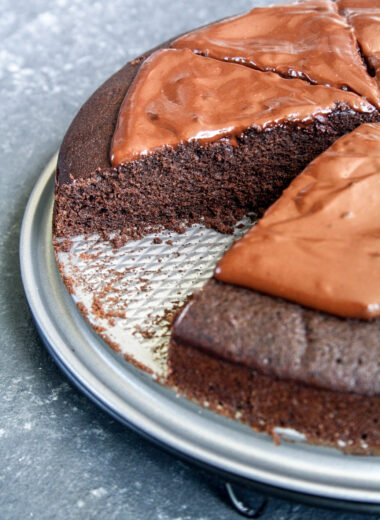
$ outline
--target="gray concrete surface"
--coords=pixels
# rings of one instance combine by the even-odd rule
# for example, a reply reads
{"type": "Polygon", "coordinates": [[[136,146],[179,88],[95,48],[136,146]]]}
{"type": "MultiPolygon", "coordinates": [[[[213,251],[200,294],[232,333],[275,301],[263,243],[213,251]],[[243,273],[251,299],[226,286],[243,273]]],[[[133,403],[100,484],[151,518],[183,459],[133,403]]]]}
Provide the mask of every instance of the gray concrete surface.
{"type": "MultiPolygon", "coordinates": [[[[252,0],[112,0],[103,2],[87,0],[0,0],[0,271],[1,275],[0,292],[0,520],[49,519],[219,520],[241,518],[232,509],[225,495],[222,480],[175,459],[113,420],[73,387],[52,361],[38,337],[23,293],[18,264],[18,244],[20,223],[29,194],[43,167],[57,149],[66,129],[79,107],[98,85],[125,62],[171,36],[196,26],[251,7],[252,0]]],[[[303,519],[354,520],[377,517],[350,513],[336,513],[285,501],[273,499],[262,519],[297,520],[303,519]]]]}

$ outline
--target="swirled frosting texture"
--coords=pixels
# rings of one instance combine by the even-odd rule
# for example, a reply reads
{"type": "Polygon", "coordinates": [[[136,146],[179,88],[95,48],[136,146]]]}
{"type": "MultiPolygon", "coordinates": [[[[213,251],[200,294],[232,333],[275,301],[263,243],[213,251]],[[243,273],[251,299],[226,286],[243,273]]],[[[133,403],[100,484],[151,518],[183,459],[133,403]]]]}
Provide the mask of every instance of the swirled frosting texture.
{"type": "Polygon", "coordinates": [[[338,0],[338,6],[342,14],[346,17],[348,21],[353,27],[360,45],[361,49],[369,64],[373,69],[376,74],[378,85],[380,85],[380,0],[338,0]]]}
{"type": "Polygon", "coordinates": [[[286,77],[302,78],[316,84],[329,85],[338,88],[348,89],[363,96],[373,104],[379,107],[379,92],[375,81],[369,75],[360,55],[354,33],[344,18],[338,14],[336,4],[328,0],[310,0],[298,3],[287,3],[265,8],[255,8],[246,14],[225,20],[194,31],[174,41],[172,46],[176,48],[189,48],[204,55],[223,60],[232,61],[250,66],[263,71],[274,71],[286,77]]]}
{"type": "Polygon", "coordinates": [[[288,187],[278,201],[269,208],[262,219],[226,253],[216,268],[215,275],[218,280],[246,287],[287,299],[306,306],[345,317],[368,319],[380,316],[380,123],[363,125],[350,134],[341,138],[309,165],[288,187]]]}
{"type": "Polygon", "coordinates": [[[285,79],[274,73],[258,71],[250,68],[197,55],[187,49],[181,50],[168,49],[156,51],[143,63],[121,106],[111,148],[110,157],[113,167],[165,146],[173,146],[193,140],[208,142],[217,140],[222,137],[238,135],[250,127],[262,130],[287,121],[302,124],[332,111],[339,105],[360,112],[373,112],[375,108],[362,98],[350,92],[318,85],[311,85],[299,79],[285,79]]]}

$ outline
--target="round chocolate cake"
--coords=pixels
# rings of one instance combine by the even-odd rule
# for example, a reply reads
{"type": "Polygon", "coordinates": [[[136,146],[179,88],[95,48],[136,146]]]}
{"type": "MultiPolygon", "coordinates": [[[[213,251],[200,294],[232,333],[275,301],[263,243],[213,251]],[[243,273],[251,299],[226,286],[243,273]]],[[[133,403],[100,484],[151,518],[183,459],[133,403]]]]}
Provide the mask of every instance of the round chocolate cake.
{"type": "Polygon", "coordinates": [[[204,27],[168,42],[123,67],[93,94],[77,115],[64,138],[58,159],[54,215],[54,236],[61,239],[80,234],[117,232],[122,238],[139,237],[161,227],[176,231],[195,222],[228,233],[242,216],[253,212],[263,220],[234,245],[218,265],[213,279],[186,305],[174,323],[169,353],[170,383],[190,398],[209,403],[212,409],[250,423],[254,428],[271,433],[276,426],[291,427],[304,433],[310,441],[334,445],[359,453],[376,453],[380,446],[380,241],[378,229],[380,200],[380,97],[378,81],[380,68],[380,10],[375,1],[346,0],[310,0],[261,9],[204,27]]]}

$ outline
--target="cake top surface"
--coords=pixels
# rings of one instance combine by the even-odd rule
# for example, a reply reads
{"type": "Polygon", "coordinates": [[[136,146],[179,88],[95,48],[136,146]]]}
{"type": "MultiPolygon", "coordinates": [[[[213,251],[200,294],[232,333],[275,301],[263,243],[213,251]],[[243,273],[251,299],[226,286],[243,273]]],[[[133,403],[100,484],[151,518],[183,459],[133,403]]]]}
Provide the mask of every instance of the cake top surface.
{"type": "Polygon", "coordinates": [[[380,86],[380,4],[379,0],[338,0],[338,6],[341,12],[353,27],[361,49],[366,58],[376,74],[378,83],[380,86]]]}
{"type": "Polygon", "coordinates": [[[380,123],[362,125],[350,134],[342,137],[311,163],[288,187],[278,201],[269,208],[262,219],[241,240],[236,242],[218,264],[215,275],[218,280],[247,287],[296,302],[306,306],[341,316],[368,319],[380,316],[380,123]]]}
{"type": "Polygon", "coordinates": [[[288,121],[296,123],[304,123],[333,111],[339,103],[360,112],[370,112],[376,109],[364,99],[350,92],[318,85],[313,85],[298,79],[285,79],[275,73],[258,71],[250,68],[197,55],[189,49],[163,49],[155,52],[143,63],[121,106],[110,152],[111,164],[115,166],[153,151],[163,146],[174,146],[191,140],[212,141],[228,136],[238,135],[248,128],[253,127],[260,130],[288,121]]]}
{"type": "Polygon", "coordinates": [[[338,14],[336,4],[328,0],[311,0],[298,3],[287,3],[265,8],[256,8],[245,14],[216,23],[189,33],[172,42],[174,48],[190,48],[198,53],[218,59],[242,63],[263,71],[274,71],[286,77],[298,77],[311,82],[350,90],[364,96],[372,103],[379,106],[379,92],[375,81],[368,73],[361,57],[353,31],[344,18],[338,14]]]}

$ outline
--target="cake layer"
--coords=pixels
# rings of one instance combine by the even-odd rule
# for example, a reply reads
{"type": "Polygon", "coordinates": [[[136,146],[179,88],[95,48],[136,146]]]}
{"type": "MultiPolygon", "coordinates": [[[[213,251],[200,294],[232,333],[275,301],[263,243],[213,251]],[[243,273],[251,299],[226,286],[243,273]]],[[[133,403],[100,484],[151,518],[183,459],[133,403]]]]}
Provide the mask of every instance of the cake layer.
{"type": "MultiPolygon", "coordinates": [[[[248,289],[210,280],[202,290],[194,294],[193,298],[176,319],[172,333],[172,343],[202,351],[216,359],[228,361],[233,366],[238,365],[265,375],[286,380],[292,380],[318,387],[341,392],[353,392],[367,396],[380,394],[380,318],[367,323],[361,320],[345,319],[305,308],[301,306],[248,289]]],[[[194,364],[193,373],[197,372],[198,366],[194,364]]]]}
{"type": "Polygon", "coordinates": [[[275,200],[294,177],[300,173],[307,164],[342,135],[350,131],[363,122],[380,120],[378,112],[368,113],[359,113],[341,105],[328,115],[301,126],[292,123],[282,124],[265,131],[251,129],[236,137],[235,144],[225,137],[215,142],[203,144],[195,140],[175,148],[165,147],[153,153],[115,168],[101,168],[56,187],[55,208],[55,235],[61,237],[83,233],[123,231],[128,234],[137,227],[140,234],[160,225],[170,229],[178,230],[181,223],[202,222],[206,225],[225,232],[237,220],[249,212],[254,211],[260,214],[275,200]]]}
{"type": "Polygon", "coordinates": [[[298,77],[313,83],[351,90],[365,97],[373,104],[379,106],[379,92],[375,81],[368,74],[358,50],[357,43],[352,29],[338,13],[336,4],[328,0],[310,0],[302,2],[281,4],[265,8],[256,8],[245,14],[231,18],[191,32],[174,41],[172,46],[176,48],[189,48],[206,56],[247,65],[263,71],[274,71],[286,77],[298,77]]]}
{"type": "Polygon", "coordinates": [[[380,446],[380,396],[370,397],[318,389],[292,381],[282,380],[264,375],[251,369],[240,366],[216,357],[200,350],[182,345],[177,345],[170,350],[169,363],[171,372],[170,381],[182,394],[217,412],[248,423],[256,430],[267,432],[277,438],[275,428],[281,427],[293,429],[305,435],[309,442],[331,445],[350,453],[367,454],[379,454],[380,446]]]}
{"type": "Polygon", "coordinates": [[[246,287],[293,301],[312,308],[345,317],[368,319],[380,316],[380,237],[379,233],[380,213],[380,123],[361,126],[351,133],[340,138],[327,150],[310,163],[266,212],[261,220],[223,256],[215,271],[215,277],[221,281],[246,287]]]}
{"type": "Polygon", "coordinates": [[[289,80],[270,72],[262,72],[238,65],[196,55],[190,50],[163,49],[155,52],[145,60],[125,97],[119,112],[117,124],[113,137],[110,154],[112,166],[137,159],[141,155],[146,155],[164,146],[175,146],[195,140],[201,143],[211,142],[227,136],[234,138],[250,127],[260,131],[288,122],[306,124],[316,118],[320,118],[332,112],[337,104],[344,104],[359,113],[370,113],[375,111],[374,107],[360,96],[334,88],[309,84],[297,79],[289,80]]]}

